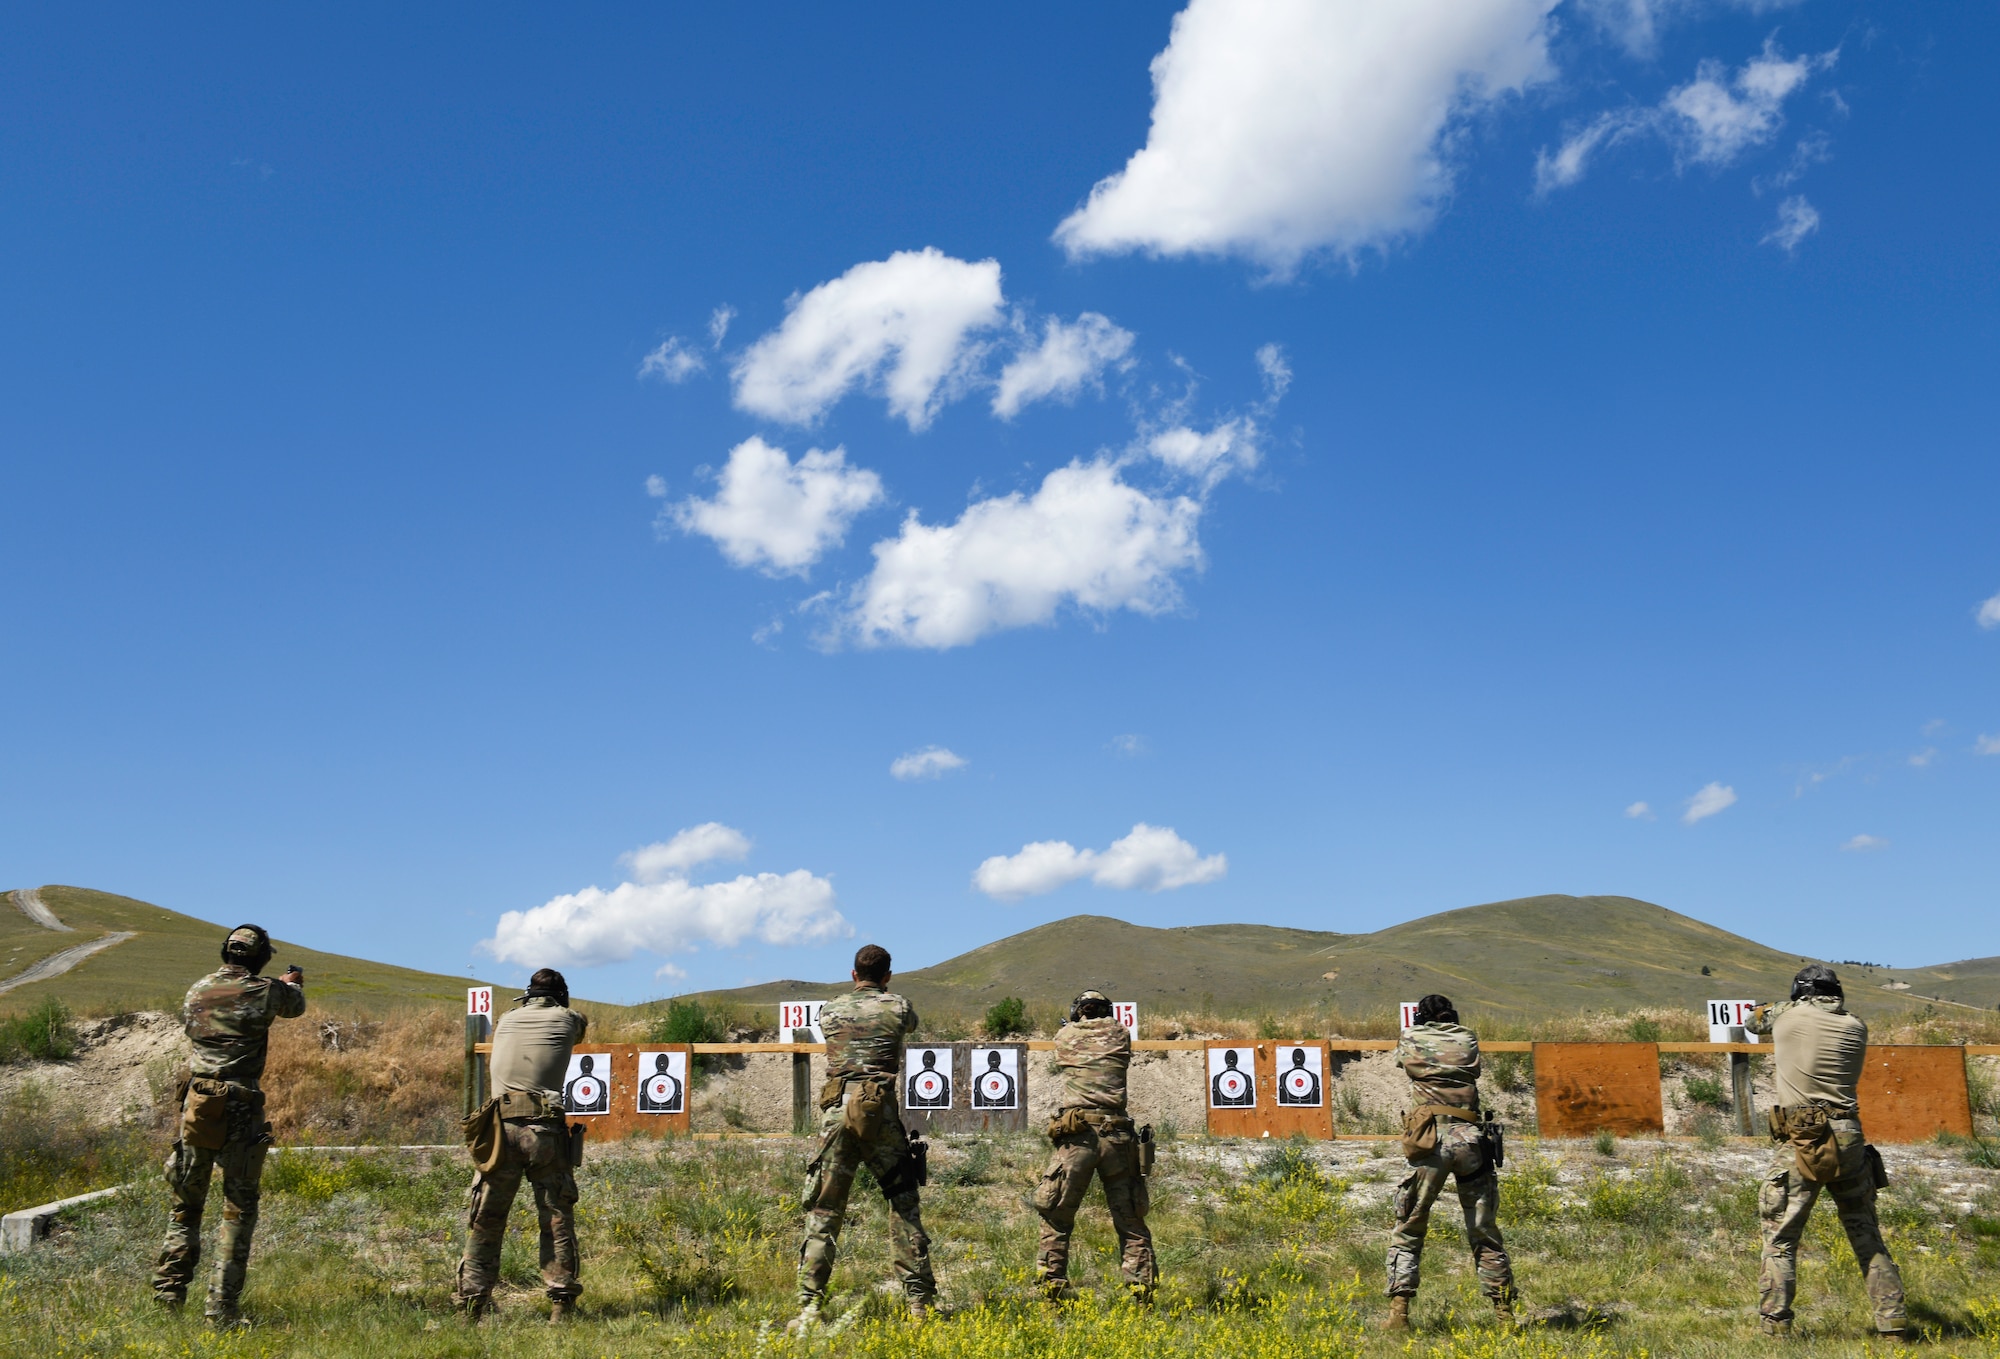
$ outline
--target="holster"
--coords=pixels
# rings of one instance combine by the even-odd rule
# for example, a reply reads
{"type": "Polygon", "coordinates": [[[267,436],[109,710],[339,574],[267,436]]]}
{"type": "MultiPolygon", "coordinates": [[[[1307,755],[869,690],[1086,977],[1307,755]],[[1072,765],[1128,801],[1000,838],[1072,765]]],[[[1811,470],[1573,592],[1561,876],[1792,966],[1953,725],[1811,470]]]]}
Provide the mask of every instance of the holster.
{"type": "Polygon", "coordinates": [[[1481,1125],[1481,1134],[1489,1169],[1498,1170],[1504,1166],[1505,1153],[1504,1148],[1504,1137],[1501,1125],[1489,1115],[1481,1125]]]}
{"type": "Polygon", "coordinates": [[[1141,1177],[1149,1177],[1155,1165],[1156,1149],[1152,1125],[1141,1125],[1137,1131],[1139,1173],[1141,1177]]]}
{"type": "Polygon", "coordinates": [[[902,1194],[922,1187],[928,1183],[928,1145],[919,1130],[912,1128],[907,1130],[907,1140],[904,1153],[889,1173],[879,1178],[878,1185],[885,1199],[892,1200],[902,1194]]]}
{"type": "Polygon", "coordinates": [[[1425,1104],[1417,1106],[1406,1113],[1403,1119],[1402,1150],[1407,1160],[1414,1161],[1435,1151],[1438,1143],[1437,1120],[1442,1117],[1457,1121],[1477,1123],[1479,1119],[1476,1111],[1443,1104],[1425,1104]]]}
{"type": "Polygon", "coordinates": [[[567,1136],[568,1163],[572,1168],[581,1167],[584,1159],[584,1149],[588,1125],[577,1121],[568,1125],[567,1136]]]}
{"type": "Polygon", "coordinates": [[[1882,1156],[1875,1147],[1869,1145],[1864,1148],[1865,1167],[1871,1183],[1876,1190],[1886,1189],[1889,1185],[1889,1179],[1882,1156]]]}

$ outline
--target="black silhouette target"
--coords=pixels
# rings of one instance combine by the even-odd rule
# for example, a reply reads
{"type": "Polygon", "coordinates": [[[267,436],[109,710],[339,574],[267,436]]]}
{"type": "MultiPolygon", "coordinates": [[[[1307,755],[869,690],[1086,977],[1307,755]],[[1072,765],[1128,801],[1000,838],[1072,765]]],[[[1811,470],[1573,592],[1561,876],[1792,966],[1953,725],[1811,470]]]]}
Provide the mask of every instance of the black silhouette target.
{"type": "Polygon", "coordinates": [[[1320,1049],[1296,1046],[1288,1048],[1281,1047],[1278,1052],[1277,1103],[1292,1107],[1319,1107],[1322,1102],[1322,1087],[1319,1069],[1320,1049]]]}
{"type": "Polygon", "coordinates": [[[681,1053],[640,1051],[639,1056],[639,1070],[641,1074],[637,1098],[637,1110],[643,1114],[675,1114],[683,1112],[685,1096],[685,1055],[681,1053]]]}
{"type": "Polygon", "coordinates": [[[587,1054],[572,1056],[569,1061],[563,1093],[565,1109],[570,1113],[581,1115],[605,1114],[609,1108],[609,1057],[587,1054]]]}
{"type": "Polygon", "coordinates": [[[1221,1108],[1241,1108],[1254,1107],[1256,1103],[1255,1080],[1251,1063],[1251,1048],[1224,1048],[1210,1051],[1211,1089],[1211,1106],[1221,1108]]]}
{"type": "Polygon", "coordinates": [[[906,1107],[913,1109],[949,1109],[952,1103],[951,1048],[924,1048],[908,1050],[914,1063],[906,1082],[906,1107]]]}
{"type": "Polygon", "coordinates": [[[972,1106],[978,1109],[1005,1110],[1019,1107],[1017,1070],[1018,1053],[1015,1049],[974,1049],[972,1054],[973,1080],[972,1106]]]}

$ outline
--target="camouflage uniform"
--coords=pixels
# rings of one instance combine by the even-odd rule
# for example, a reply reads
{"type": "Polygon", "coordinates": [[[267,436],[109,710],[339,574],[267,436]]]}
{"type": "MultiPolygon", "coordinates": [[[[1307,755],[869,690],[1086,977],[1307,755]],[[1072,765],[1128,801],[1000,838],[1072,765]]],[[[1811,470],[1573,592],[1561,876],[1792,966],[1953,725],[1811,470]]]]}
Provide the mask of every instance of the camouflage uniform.
{"type": "Polygon", "coordinates": [[[1036,1279],[1045,1293],[1059,1297],[1067,1288],[1069,1248],[1076,1215],[1094,1175],[1101,1177],[1114,1229],[1122,1244],[1121,1268],[1125,1284],[1139,1297],[1149,1296],[1157,1276],[1152,1240],[1146,1221],[1150,1196],[1141,1172],[1139,1143],[1127,1107],[1127,1071],[1131,1058],[1130,1034],[1114,1017],[1076,1019],[1061,1028],[1055,1041],[1055,1063],[1061,1084],[1057,1123],[1072,1109],[1078,1116],[1067,1121],[1076,1130],[1053,1134],[1054,1150],[1034,1199],[1042,1220],[1036,1279]]]}
{"type": "Polygon", "coordinates": [[[495,1027],[490,1065],[495,1091],[504,1111],[518,1107],[526,1112],[505,1117],[501,1125],[502,1148],[496,1168],[475,1173],[470,1195],[467,1237],[454,1292],[458,1304],[476,1316],[490,1307],[509,1215],[524,1176],[532,1185],[540,1229],[539,1260],[548,1299],[564,1308],[580,1294],[580,1255],[574,1221],[578,1192],[569,1157],[569,1139],[561,1089],[572,1048],[585,1034],[588,1019],[547,996],[531,996],[501,1017],[495,1027]]]}
{"type": "MultiPolygon", "coordinates": [[[[1514,1300],[1515,1289],[1511,1266],[1497,1222],[1498,1179],[1488,1161],[1477,1124],[1440,1116],[1437,1120],[1437,1147],[1411,1162],[1412,1169],[1393,1196],[1396,1219],[1387,1256],[1388,1296],[1414,1299],[1418,1291],[1422,1253],[1431,1210],[1448,1177],[1453,1176],[1482,1292],[1497,1304],[1514,1300]]],[[[1469,1029],[1454,1023],[1429,1023],[1404,1030],[1395,1058],[1411,1080],[1417,1103],[1445,1105],[1475,1113],[1480,1109],[1476,1083],[1481,1068],[1477,1037],[1469,1029]]]]}
{"type": "Polygon", "coordinates": [[[307,1008],[302,988],[283,981],[254,974],[246,967],[229,963],[196,983],[183,999],[183,1027],[193,1044],[189,1078],[226,1084],[226,1138],[221,1149],[196,1148],[177,1138],[164,1170],[171,1196],[170,1227],[154,1271],[153,1288],[157,1299],[176,1306],[183,1301],[199,1263],[201,1223],[214,1168],[222,1168],[224,1208],[217,1244],[218,1266],[208,1294],[207,1315],[222,1321],[234,1318],[244,1283],[259,1208],[261,1175],[270,1138],[270,1125],[263,1117],[264,1096],[259,1084],[266,1063],[269,1027],[276,1019],[299,1017],[307,1008]]]}
{"type": "Polygon", "coordinates": [[[797,1269],[801,1311],[816,1309],[825,1295],[854,1178],[862,1163],[868,1165],[889,1204],[893,1267],[913,1308],[929,1307],[936,1293],[917,1185],[903,1182],[910,1144],[901,1120],[897,1089],[904,1035],[917,1028],[917,1015],[907,1000],[878,984],[861,982],[850,992],[826,1003],[819,1016],[826,1042],[827,1084],[822,1093],[821,1142],[801,1198],[809,1219],[797,1269]],[[880,1111],[865,1117],[847,1107],[858,1100],[880,1111]]]}
{"type": "Polygon", "coordinates": [[[1868,1166],[1868,1150],[1858,1115],[1856,1089],[1865,1056],[1868,1028],[1835,997],[1814,996],[1757,1009],[1746,1027],[1755,1034],[1773,1036],[1777,1071],[1777,1099],[1783,1109],[1816,1106],[1827,1111],[1839,1160],[1839,1176],[1826,1185],[1805,1180],[1798,1172],[1797,1153],[1789,1143],[1782,1144],[1759,1191],[1759,1211],[1764,1224],[1760,1279],[1760,1315],[1768,1327],[1783,1328],[1793,1319],[1797,1250],[1822,1187],[1830,1193],[1864,1279],[1877,1330],[1885,1335],[1904,1331],[1907,1311],[1900,1274],[1883,1241],[1876,1213],[1876,1188],[1868,1166]]]}

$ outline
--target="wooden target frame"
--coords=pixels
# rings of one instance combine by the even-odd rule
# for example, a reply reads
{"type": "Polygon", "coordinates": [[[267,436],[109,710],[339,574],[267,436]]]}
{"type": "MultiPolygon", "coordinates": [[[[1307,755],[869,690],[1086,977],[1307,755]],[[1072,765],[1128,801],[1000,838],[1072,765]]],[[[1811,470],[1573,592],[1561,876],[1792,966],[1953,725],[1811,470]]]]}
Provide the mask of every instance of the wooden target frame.
{"type": "Polygon", "coordinates": [[[1209,1134],[1216,1136],[1288,1138],[1297,1134],[1318,1140],[1333,1139],[1330,1046],[1325,1040],[1261,1040],[1250,1042],[1211,1041],[1204,1046],[1203,1082],[1210,1080],[1208,1051],[1253,1048],[1251,1070],[1256,1086],[1256,1105],[1237,1108],[1215,1108],[1204,1089],[1209,1134]],[[1295,1048],[1315,1049],[1319,1055],[1320,1103],[1316,1108],[1279,1104],[1278,1052],[1295,1048]]]}
{"type": "Polygon", "coordinates": [[[1929,1141],[1942,1131],[1970,1137],[1973,1130],[1964,1048],[1928,1045],[1869,1045],[1857,1095],[1863,1129],[1870,1142],[1905,1143],[1929,1141]]]}
{"type": "Polygon", "coordinates": [[[568,1114],[568,1122],[587,1126],[586,1146],[591,1142],[616,1141],[635,1136],[685,1136],[690,1134],[694,1068],[692,1046],[685,1044],[650,1043],[644,1044],[578,1044],[573,1050],[573,1056],[603,1055],[608,1069],[609,1109],[604,1114],[568,1114]],[[684,1054],[687,1079],[680,1112],[663,1114],[641,1113],[637,1110],[640,1050],[651,1052],[676,1052],[684,1054]]]}

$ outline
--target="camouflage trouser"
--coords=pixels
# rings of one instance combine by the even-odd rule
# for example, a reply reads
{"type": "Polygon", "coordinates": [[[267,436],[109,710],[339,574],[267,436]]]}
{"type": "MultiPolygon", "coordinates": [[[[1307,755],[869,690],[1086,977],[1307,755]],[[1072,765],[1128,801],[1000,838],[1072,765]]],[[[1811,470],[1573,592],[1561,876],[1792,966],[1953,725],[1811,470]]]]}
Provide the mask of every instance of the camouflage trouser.
{"type": "Polygon", "coordinates": [[[268,1147],[260,1128],[234,1136],[219,1150],[196,1148],[177,1142],[164,1167],[171,1198],[170,1226],[152,1278],[155,1295],[174,1302],[183,1301],[200,1261],[202,1220],[214,1168],[221,1166],[224,1209],[217,1242],[218,1264],[208,1295],[207,1312],[221,1317],[235,1312],[244,1285],[259,1208],[261,1176],[268,1147]]]}
{"type": "Polygon", "coordinates": [[[1759,1209],[1765,1231],[1760,1274],[1760,1314],[1768,1320],[1783,1321],[1793,1318],[1797,1248],[1822,1187],[1830,1193],[1865,1282],[1878,1332],[1901,1332],[1906,1322],[1905,1297],[1899,1271],[1882,1240],[1876,1213],[1876,1191],[1863,1157],[1865,1145],[1857,1122],[1837,1118],[1832,1124],[1841,1153],[1841,1177],[1824,1186],[1807,1181],[1798,1174],[1795,1153],[1789,1145],[1782,1146],[1759,1191],[1759,1209]]]}
{"type": "Polygon", "coordinates": [[[1059,1292],[1067,1281],[1069,1251],[1076,1215],[1095,1175],[1101,1178],[1113,1225],[1121,1243],[1121,1272],[1125,1283],[1136,1292],[1150,1293],[1157,1276],[1152,1239],[1145,1219],[1150,1204],[1147,1183],[1140,1173],[1138,1143],[1129,1126],[1115,1129],[1090,1129],[1058,1140],[1034,1199],[1042,1220],[1037,1266],[1037,1282],[1046,1292],[1059,1292]]]}
{"type": "Polygon", "coordinates": [[[540,1227],[539,1260],[548,1298],[571,1301],[580,1294],[580,1261],[574,1213],[578,1192],[569,1159],[569,1136],[563,1120],[552,1120],[512,1120],[501,1123],[503,1146],[499,1165],[491,1172],[476,1172],[471,1190],[466,1244],[454,1291],[461,1306],[485,1303],[498,1279],[500,1257],[509,1214],[524,1175],[532,1185],[540,1227]]]}
{"type": "Polygon", "coordinates": [[[1454,1179],[1482,1292],[1490,1299],[1511,1301],[1516,1296],[1511,1266],[1497,1222],[1498,1178],[1488,1166],[1475,1125],[1440,1119],[1438,1148],[1417,1160],[1394,1196],[1395,1222],[1387,1255],[1388,1296],[1414,1298],[1419,1289],[1421,1261],[1431,1210],[1448,1177],[1454,1179]]]}
{"type": "MultiPolygon", "coordinates": [[[[871,1133],[863,1138],[844,1126],[845,1109],[837,1104],[822,1114],[820,1156],[809,1174],[801,1200],[807,1211],[807,1227],[798,1265],[798,1288],[801,1307],[816,1306],[825,1294],[836,1257],[838,1239],[855,1176],[860,1166],[867,1163],[879,1185],[894,1185],[910,1144],[893,1101],[871,1133]]],[[[908,1299],[929,1301],[935,1297],[936,1288],[929,1256],[929,1239],[922,1225],[919,1192],[914,1185],[885,1196],[891,1211],[890,1230],[893,1266],[908,1299]]]]}

